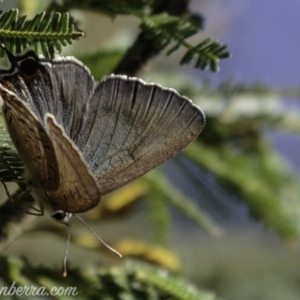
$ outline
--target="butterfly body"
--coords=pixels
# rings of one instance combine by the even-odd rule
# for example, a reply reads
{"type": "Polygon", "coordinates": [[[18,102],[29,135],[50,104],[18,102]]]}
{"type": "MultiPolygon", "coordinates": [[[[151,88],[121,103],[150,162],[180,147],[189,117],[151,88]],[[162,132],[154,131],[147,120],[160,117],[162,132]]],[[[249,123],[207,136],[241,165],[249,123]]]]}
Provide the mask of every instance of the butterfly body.
{"type": "Polygon", "coordinates": [[[35,199],[53,211],[60,211],[69,214],[87,211],[99,203],[101,196],[144,174],[179,152],[200,133],[205,123],[204,113],[188,99],[179,95],[176,91],[153,84],[148,84],[139,79],[118,75],[107,76],[99,83],[95,82],[87,68],[75,58],[59,58],[52,60],[38,58],[32,50],[23,55],[17,56],[8,53],[9,59],[12,65],[10,69],[0,71],[0,94],[4,103],[2,109],[9,133],[24,165],[25,171],[24,180],[29,191],[35,199]]]}

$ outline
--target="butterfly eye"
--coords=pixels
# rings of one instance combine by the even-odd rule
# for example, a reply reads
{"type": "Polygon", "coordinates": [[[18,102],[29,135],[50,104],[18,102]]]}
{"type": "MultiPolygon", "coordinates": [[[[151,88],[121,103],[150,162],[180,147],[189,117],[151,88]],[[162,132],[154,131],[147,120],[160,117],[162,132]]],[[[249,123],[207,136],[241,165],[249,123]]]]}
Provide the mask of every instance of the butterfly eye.
{"type": "Polygon", "coordinates": [[[38,62],[36,60],[29,58],[22,61],[19,66],[19,71],[21,72],[28,77],[32,77],[36,72],[39,66],[38,62]]]}

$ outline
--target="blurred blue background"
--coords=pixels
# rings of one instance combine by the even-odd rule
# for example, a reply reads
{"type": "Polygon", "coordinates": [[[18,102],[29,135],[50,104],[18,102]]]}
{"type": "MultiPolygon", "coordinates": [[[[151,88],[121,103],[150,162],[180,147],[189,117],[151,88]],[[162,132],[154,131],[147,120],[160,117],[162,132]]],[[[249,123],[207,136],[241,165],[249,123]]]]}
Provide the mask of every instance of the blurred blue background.
{"type": "Polygon", "coordinates": [[[203,1],[195,0],[192,6],[203,14],[207,20],[206,25],[205,35],[213,36],[227,43],[233,55],[231,59],[221,62],[221,71],[216,75],[208,76],[214,81],[220,81],[232,76],[237,80],[252,83],[259,81],[281,88],[295,86],[299,86],[300,70],[299,65],[300,61],[299,57],[300,47],[299,33],[300,21],[300,2],[296,0],[285,1],[281,0],[274,1],[270,0],[238,0],[224,1],[220,0],[214,1],[203,1]]]}
{"type": "MultiPolygon", "coordinates": [[[[202,13],[206,19],[206,27],[203,36],[213,36],[227,44],[232,54],[232,58],[221,62],[221,71],[216,74],[203,73],[193,70],[194,76],[202,78],[209,78],[212,83],[217,84],[227,79],[232,79],[237,82],[242,82],[247,84],[262,83],[270,86],[278,90],[293,88],[299,89],[300,75],[300,1],[294,0],[285,1],[281,0],[274,1],[270,0],[241,0],[221,1],[196,0],[192,2],[192,7],[202,13]]],[[[278,151],[296,172],[300,173],[300,161],[299,157],[300,137],[295,134],[268,131],[266,136],[274,145],[278,151]]],[[[289,108],[299,110],[299,99],[282,99],[289,108]]]]}

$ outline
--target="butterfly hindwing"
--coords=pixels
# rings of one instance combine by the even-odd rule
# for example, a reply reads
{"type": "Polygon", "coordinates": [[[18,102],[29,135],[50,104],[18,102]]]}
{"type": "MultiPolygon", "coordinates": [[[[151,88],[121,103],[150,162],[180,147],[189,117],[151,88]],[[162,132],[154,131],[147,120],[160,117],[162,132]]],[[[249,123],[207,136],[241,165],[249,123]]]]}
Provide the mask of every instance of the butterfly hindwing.
{"type": "Polygon", "coordinates": [[[46,114],[45,121],[47,127],[47,131],[52,142],[59,163],[60,179],[60,186],[58,190],[50,194],[51,204],[54,209],[74,213],[83,212],[90,209],[98,204],[101,196],[94,177],[89,171],[82,157],[78,148],[74,144],[66,135],[62,127],[58,125],[54,117],[50,114],[46,114]]]}

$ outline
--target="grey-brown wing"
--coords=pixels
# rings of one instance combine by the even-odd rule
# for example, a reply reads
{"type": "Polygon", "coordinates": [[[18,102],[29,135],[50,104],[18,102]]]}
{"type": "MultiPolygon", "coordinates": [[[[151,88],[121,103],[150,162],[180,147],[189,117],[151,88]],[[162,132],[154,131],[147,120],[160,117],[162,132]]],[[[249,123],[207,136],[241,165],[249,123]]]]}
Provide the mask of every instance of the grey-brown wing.
{"type": "Polygon", "coordinates": [[[2,110],[9,134],[20,156],[25,168],[25,178],[32,181],[39,180],[45,188],[50,191],[56,190],[59,185],[59,177],[58,166],[54,150],[51,142],[43,126],[37,118],[29,109],[24,102],[19,99],[16,94],[11,92],[0,85],[0,94],[3,100],[2,110]]]}
{"type": "Polygon", "coordinates": [[[95,86],[95,82],[88,69],[79,61],[72,57],[60,57],[50,60],[38,58],[31,50],[23,55],[12,56],[11,60],[12,68],[9,70],[0,70],[1,81],[12,89],[17,94],[20,99],[28,104],[33,112],[39,119],[42,124],[44,123],[44,115],[48,112],[55,116],[56,120],[64,129],[67,135],[73,140],[77,138],[79,130],[81,129],[84,118],[85,107],[88,97],[93,94],[95,86]]]}
{"type": "Polygon", "coordinates": [[[101,194],[105,194],[142,175],[179,152],[198,136],[205,124],[205,117],[202,111],[188,99],[179,95],[176,91],[153,84],[147,84],[140,80],[123,76],[113,76],[108,77],[98,85],[93,96],[90,100],[87,112],[87,118],[79,137],[79,144],[85,145],[83,149],[83,155],[93,173],[96,177],[101,190],[101,194]]]}
{"type": "Polygon", "coordinates": [[[51,203],[50,203],[54,210],[61,210],[72,213],[79,213],[91,209],[99,203],[101,196],[97,185],[95,179],[88,169],[88,168],[78,148],[74,144],[66,135],[62,127],[58,125],[54,117],[50,114],[46,114],[45,118],[45,122],[47,126],[47,131],[53,144],[59,166],[60,178],[60,186],[58,190],[49,194],[49,198],[51,199],[51,203]]]}

